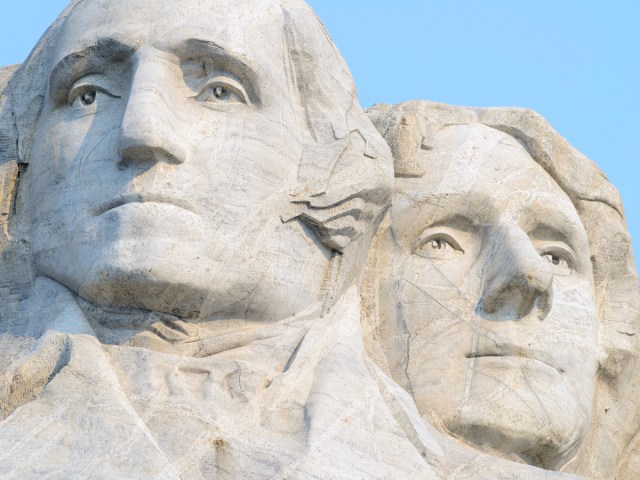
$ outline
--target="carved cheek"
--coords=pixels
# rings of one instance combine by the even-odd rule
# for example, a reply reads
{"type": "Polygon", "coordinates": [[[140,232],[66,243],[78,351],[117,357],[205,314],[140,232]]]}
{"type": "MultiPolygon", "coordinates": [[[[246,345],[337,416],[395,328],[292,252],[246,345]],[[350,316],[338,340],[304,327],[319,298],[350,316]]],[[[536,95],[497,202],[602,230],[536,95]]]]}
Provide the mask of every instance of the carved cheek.
{"type": "Polygon", "coordinates": [[[570,276],[555,279],[554,286],[554,299],[552,308],[547,319],[539,325],[539,329],[536,336],[546,348],[552,350],[560,363],[562,369],[566,371],[569,378],[581,382],[594,378],[595,374],[598,344],[597,344],[598,324],[594,297],[592,291],[592,285],[589,280],[575,273],[570,276]]]}
{"type": "Polygon", "coordinates": [[[397,301],[404,317],[404,321],[409,329],[422,330],[426,324],[430,330],[431,342],[440,335],[441,331],[446,331],[451,325],[463,322],[471,324],[475,313],[475,302],[464,293],[463,285],[456,284],[437,262],[411,255],[398,271],[396,280],[397,290],[397,301]]]}

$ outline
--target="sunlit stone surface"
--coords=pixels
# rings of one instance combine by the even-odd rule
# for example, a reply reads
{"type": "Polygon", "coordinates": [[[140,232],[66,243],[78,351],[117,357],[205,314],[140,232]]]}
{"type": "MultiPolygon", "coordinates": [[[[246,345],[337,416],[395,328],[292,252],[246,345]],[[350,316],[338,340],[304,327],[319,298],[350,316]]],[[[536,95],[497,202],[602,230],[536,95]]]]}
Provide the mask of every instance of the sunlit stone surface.
{"type": "Polygon", "coordinates": [[[48,30],[23,65],[0,68],[0,478],[436,479],[637,478],[640,470],[634,439],[640,425],[637,329],[640,310],[638,283],[619,196],[595,165],[570,146],[539,115],[520,109],[472,109],[422,102],[376,106],[365,113],[358,102],[350,72],[315,15],[302,0],[80,0],[72,3],[48,30]]]}

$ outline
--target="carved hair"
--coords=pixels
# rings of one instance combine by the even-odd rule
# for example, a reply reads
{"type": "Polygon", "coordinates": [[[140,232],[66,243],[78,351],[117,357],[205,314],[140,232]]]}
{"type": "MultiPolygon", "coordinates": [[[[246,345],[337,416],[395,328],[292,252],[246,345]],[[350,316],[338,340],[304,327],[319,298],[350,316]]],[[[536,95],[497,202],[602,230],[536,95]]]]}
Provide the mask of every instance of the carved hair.
{"type": "Polygon", "coordinates": [[[304,2],[296,0],[282,0],[282,6],[285,18],[285,32],[293,72],[293,80],[299,94],[306,134],[305,147],[299,170],[299,188],[294,194],[293,202],[305,207],[294,215],[314,227],[325,244],[341,253],[349,242],[370,229],[372,222],[376,224],[390,202],[392,177],[391,154],[388,147],[358,103],[356,89],[347,66],[317,16],[304,2]]]}
{"type": "Polygon", "coordinates": [[[545,169],[571,199],[587,232],[593,271],[598,315],[600,348],[605,354],[601,357],[591,427],[575,459],[567,468],[590,478],[611,478],[619,469],[624,456],[640,426],[640,410],[638,406],[640,351],[637,332],[640,325],[640,294],[631,243],[619,194],[596,165],[573,147],[551,127],[545,119],[531,110],[516,108],[477,108],[457,107],[425,101],[416,101],[393,106],[378,105],[369,110],[369,116],[393,149],[396,177],[421,177],[437,159],[432,156],[431,143],[436,133],[447,126],[479,123],[506,133],[519,141],[535,161],[545,169]],[[615,459],[593,454],[600,445],[613,443],[618,453],[615,459]]]}

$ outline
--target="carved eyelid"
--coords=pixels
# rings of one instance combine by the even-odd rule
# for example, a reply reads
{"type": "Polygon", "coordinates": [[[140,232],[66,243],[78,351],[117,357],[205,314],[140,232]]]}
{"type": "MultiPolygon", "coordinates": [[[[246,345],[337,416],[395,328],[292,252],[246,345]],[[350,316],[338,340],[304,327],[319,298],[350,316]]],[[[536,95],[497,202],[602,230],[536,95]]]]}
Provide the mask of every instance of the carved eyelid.
{"type": "Polygon", "coordinates": [[[229,76],[223,74],[219,74],[206,81],[199,94],[195,98],[197,99],[203,95],[206,91],[208,89],[214,88],[218,86],[222,86],[229,89],[238,96],[243,103],[248,104],[252,104],[244,87],[240,82],[229,76]]]}
{"type": "Polygon", "coordinates": [[[546,223],[539,223],[533,228],[526,229],[529,231],[529,237],[535,242],[546,245],[556,245],[563,248],[566,248],[572,256],[576,257],[575,239],[570,230],[562,229],[546,223]]]}
{"type": "Polygon", "coordinates": [[[69,91],[67,98],[67,102],[70,106],[81,95],[90,91],[94,91],[103,93],[113,98],[121,98],[119,95],[115,94],[110,91],[111,87],[99,85],[96,78],[96,73],[82,77],[74,82],[69,91]]]}
{"type": "Polygon", "coordinates": [[[185,81],[190,88],[197,93],[196,97],[200,95],[207,89],[219,82],[225,86],[231,86],[233,91],[242,99],[243,103],[250,105],[257,105],[261,103],[258,96],[256,74],[239,59],[226,54],[210,52],[206,55],[185,55],[181,61],[181,67],[185,81]]]}
{"type": "Polygon", "coordinates": [[[436,225],[428,227],[423,231],[414,244],[412,248],[413,253],[417,252],[420,248],[429,242],[435,240],[444,240],[454,249],[465,254],[465,251],[453,234],[454,228],[445,227],[436,225]]]}
{"type": "Polygon", "coordinates": [[[563,242],[545,242],[545,244],[538,247],[539,252],[541,256],[548,255],[552,255],[557,256],[567,261],[569,268],[574,269],[576,268],[576,255],[572,248],[563,242]]]}
{"type": "Polygon", "coordinates": [[[571,235],[562,229],[554,228],[554,226],[546,224],[539,224],[529,233],[529,237],[541,256],[550,254],[558,256],[566,260],[570,269],[575,270],[578,266],[578,257],[574,249],[571,245],[571,235]]]}
{"type": "MultiPolygon", "coordinates": [[[[451,240],[453,240],[460,250],[464,251],[460,246],[456,238],[456,232],[459,234],[465,234],[477,231],[478,226],[475,222],[465,215],[457,212],[456,214],[447,216],[428,223],[427,227],[423,229],[417,240],[413,246],[412,251],[414,252],[423,244],[432,237],[434,233],[438,232],[448,236],[451,240]]],[[[444,237],[445,241],[448,238],[444,237]]]]}

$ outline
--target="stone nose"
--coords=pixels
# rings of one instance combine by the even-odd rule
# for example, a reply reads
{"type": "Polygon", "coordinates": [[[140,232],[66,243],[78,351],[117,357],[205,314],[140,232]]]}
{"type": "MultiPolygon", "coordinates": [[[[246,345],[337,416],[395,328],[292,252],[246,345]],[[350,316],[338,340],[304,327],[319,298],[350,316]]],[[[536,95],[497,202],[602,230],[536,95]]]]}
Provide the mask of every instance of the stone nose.
{"type": "Polygon", "coordinates": [[[550,264],[537,251],[524,231],[517,227],[508,228],[495,247],[493,258],[489,263],[479,307],[492,318],[501,319],[520,319],[529,315],[535,307],[540,321],[546,317],[551,307],[552,296],[553,271],[550,264]]]}
{"type": "Polygon", "coordinates": [[[179,90],[175,84],[170,66],[161,61],[151,60],[149,61],[139,61],[135,70],[129,95],[121,124],[119,151],[120,157],[118,166],[122,168],[135,163],[160,162],[178,164],[187,160],[187,150],[178,132],[181,123],[176,112],[180,111],[175,104],[176,99],[172,97],[179,90]]]}

